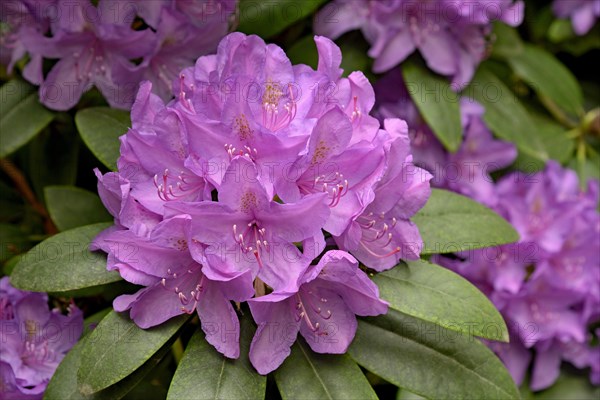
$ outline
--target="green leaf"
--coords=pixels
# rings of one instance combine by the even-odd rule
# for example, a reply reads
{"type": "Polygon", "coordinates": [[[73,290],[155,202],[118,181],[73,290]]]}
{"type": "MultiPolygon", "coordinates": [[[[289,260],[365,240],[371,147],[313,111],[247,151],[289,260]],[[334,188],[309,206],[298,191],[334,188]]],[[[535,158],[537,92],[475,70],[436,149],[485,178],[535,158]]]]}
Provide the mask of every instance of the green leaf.
{"type": "Polygon", "coordinates": [[[548,30],[548,37],[552,42],[557,43],[561,42],[565,40],[573,38],[576,36],[572,28],[571,20],[566,19],[557,19],[553,21],[548,30]]]}
{"type": "Polygon", "coordinates": [[[64,126],[58,126],[58,117],[53,125],[56,129],[44,131],[29,144],[28,149],[28,154],[29,164],[26,172],[31,181],[36,194],[42,203],[45,202],[45,198],[44,187],[52,185],[74,185],[77,177],[78,170],[77,165],[81,140],[79,138],[75,130],[73,125],[71,130],[64,126]]]}
{"type": "Polygon", "coordinates": [[[19,81],[12,81],[2,86],[0,90],[0,159],[12,153],[24,145],[45,128],[54,118],[54,114],[39,103],[38,97],[38,93],[31,93],[30,86],[19,81]]]}
{"type": "MultiPolygon", "coordinates": [[[[121,279],[117,271],[106,271],[106,256],[100,252],[89,252],[88,247],[93,238],[104,229],[111,225],[108,223],[99,223],[69,230],[53,236],[34,247],[22,258],[15,268],[11,276],[11,282],[14,286],[24,290],[46,292],[62,292],[90,287],[117,281],[121,279]]],[[[130,246],[126,251],[132,252],[136,250],[135,246],[130,246]]]]}
{"type": "Polygon", "coordinates": [[[597,400],[600,396],[600,387],[595,387],[591,385],[587,376],[575,376],[562,373],[554,385],[543,391],[529,395],[528,399],[535,400],[597,400]]]}
{"type": "Polygon", "coordinates": [[[583,111],[583,96],[581,88],[572,73],[559,61],[550,53],[540,47],[531,45],[525,45],[523,51],[519,54],[509,58],[508,61],[515,72],[519,76],[531,86],[538,94],[548,97],[553,101],[561,108],[573,114],[577,114],[583,111]]]}
{"type": "Polygon", "coordinates": [[[492,56],[503,59],[508,59],[519,54],[523,51],[523,43],[518,33],[517,29],[496,20],[493,24],[493,34],[495,38],[492,49],[492,56]]]}
{"type": "Polygon", "coordinates": [[[469,85],[462,94],[475,99],[485,107],[484,121],[497,136],[515,144],[519,150],[531,156],[544,161],[548,159],[548,155],[541,140],[536,134],[536,127],[526,110],[509,88],[504,85],[491,71],[484,67],[480,67],[469,85]]]}
{"type": "Polygon", "coordinates": [[[0,262],[5,261],[23,252],[29,245],[29,241],[26,234],[22,231],[17,226],[9,224],[0,223],[0,262]]]}
{"type": "Polygon", "coordinates": [[[248,314],[240,320],[240,357],[236,360],[228,359],[217,351],[205,340],[204,333],[199,330],[194,334],[188,344],[183,357],[176,371],[170,386],[167,398],[168,400],[191,399],[261,399],[265,397],[266,383],[266,377],[258,374],[249,362],[248,354],[251,342],[255,329],[248,314]]]}
{"type": "MultiPolygon", "coordinates": [[[[574,140],[568,137],[567,132],[564,127],[553,120],[537,112],[530,111],[529,114],[537,128],[537,135],[543,142],[545,148],[550,158],[558,161],[563,164],[568,162],[573,156],[575,145],[574,140]]],[[[545,162],[520,152],[515,163],[517,168],[524,171],[533,172],[541,170],[545,168],[545,162]]]]}
{"type": "Polygon", "coordinates": [[[79,111],[75,117],[76,125],[83,140],[86,145],[98,159],[106,166],[112,170],[117,170],[116,162],[119,156],[120,143],[118,138],[126,133],[131,124],[128,112],[104,107],[94,107],[79,111]]]}
{"type": "Polygon", "coordinates": [[[376,395],[368,381],[358,366],[346,355],[331,355],[314,353],[303,339],[299,339],[293,346],[291,354],[284,362],[280,368],[275,371],[275,379],[283,400],[300,398],[313,399],[377,399],[376,395]]]}
{"type": "Polygon", "coordinates": [[[300,2],[296,0],[272,0],[265,2],[261,2],[253,0],[240,0],[239,5],[239,25],[237,30],[248,34],[255,34],[263,38],[269,38],[281,32],[296,22],[310,16],[322,4],[327,0],[305,0],[300,2]]]}
{"type": "MultiPolygon", "coordinates": [[[[83,395],[78,391],[77,380],[77,372],[81,365],[82,351],[87,345],[87,335],[79,340],[60,363],[46,389],[44,395],[44,400],[116,400],[121,398],[134,388],[158,363],[169,350],[169,346],[165,346],[155,354],[141,367],[124,379],[113,385],[99,392],[94,393],[88,396],[83,395]]],[[[84,324],[86,327],[97,322],[105,316],[111,309],[106,309],[86,319],[84,324]]]]}
{"type": "Polygon", "coordinates": [[[111,311],[89,335],[81,355],[81,364],[77,373],[79,391],[85,395],[90,395],[105,389],[129,376],[157,353],[165,344],[169,343],[180,328],[188,319],[188,315],[183,315],[173,318],[159,326],[144,330],[140,328],[126,315],[111,311]]]}
{"type": "Polygon", "coordinates": [[[421,254],[448,253],[479,248],[496,246],[519,241],[518,233],[508,222],[489,208],[464,196],[441,189],[432,189],[432,194],[425,206],[411,219],[417,225],[424,242],[424,248],[421,254]]]}
{"type": "Polygon", "coordinates": [[[447,269],[420,259],[407,265],[403,263],[385,272],[377,274],[373,279],[379,288],[381,297],[390,303],[390,307],[405,314],[434,323],[448,329],[494,340],[508,342],[509,337],[506,325],[501,315],[486,296],[464,278],[447,269]]]}
{"type": "Polygon", "coordinates": [[[316,69],[318,65],[318,54],[313,35],[308,35],[296,41],[289,49],[286,53],[293,65],[298,64],[305,64],[309,66],[314,69],[316,69]]]}
{"type": "Polygon", "coordinates": [[[355,338],[349,349],[349,354],[363,367],[392,383],[424,397],[438,399],[519,399],[519,393],[510,375],[501,362],[489,349],[476,338],[445,329],[437,325],[390,310],[386,316],[359,321],[359,326],[355,338]]]}
{"type": "Polygon", "coordinates": [[[421,114],[436,136],[447,149],[452,152],[457,151],[462,141],[462,129],[459,105],[459,95],[454,93],[447,81],[432,73],[424,67],[420,66],[413,62],[407,62],[403,64],[402,71],[407,88],[413,101],[421,114]]]}
{"type": "Polygon", "coordinates": [[[35,87],[24,81],[19,79],[15,79],[6,83],[0,87],[0,114],[2,117],[7,114],[22,101],[26,99],[31,94],[35,92],[35,87]]]}
{"type": "Polygon", "coordinates": [[[72,186],[49,186],[45,188],[45,196],[48,211],[53,221],[59,230],[63,231],[81,226],[88,225],[100,222],[108,222],[112,220],[111,216],[104,207],[98,196],[91,192],[72,186]]]}

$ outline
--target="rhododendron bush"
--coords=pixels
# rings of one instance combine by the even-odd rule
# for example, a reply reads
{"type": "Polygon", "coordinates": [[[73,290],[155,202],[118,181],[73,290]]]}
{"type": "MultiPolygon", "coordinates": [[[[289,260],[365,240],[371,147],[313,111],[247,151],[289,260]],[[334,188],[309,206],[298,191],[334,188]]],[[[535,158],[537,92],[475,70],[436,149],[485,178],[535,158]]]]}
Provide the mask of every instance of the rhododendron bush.
{"type": "Polygon", "coordinates": [[[542,2],[514,0],[310,0],[306,1],[200,0],[6,0],[0,3],[0,219],[0,391],[2,399],[380,398],[482,399],[595,398],[600,394],[600,228],[599,195],[600,107],[592,59],[598,51],[600,0],[542,2]]]}

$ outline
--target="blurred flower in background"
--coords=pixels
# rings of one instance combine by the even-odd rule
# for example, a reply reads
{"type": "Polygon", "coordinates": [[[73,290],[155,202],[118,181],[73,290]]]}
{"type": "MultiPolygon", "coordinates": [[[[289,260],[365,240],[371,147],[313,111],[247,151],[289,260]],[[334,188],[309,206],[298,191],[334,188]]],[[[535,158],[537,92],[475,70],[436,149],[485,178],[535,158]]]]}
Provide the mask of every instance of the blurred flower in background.
{"type": "Polygon", "coordinates": [[[37,293],[22,291],[11,286],[8,276],[0,279],[0,363],[0,382],[2,399],[41,399],[44,391],[54,372],[65,355],[78,342],[83,330],[83,314],[75,305],[70,305],[67,310],[67,315],[63,315],[58,309],[48,310],[48,296],[44,293],[37,293]]]}
{"type": "Polygon", "coordinates": [[[513,163],[517,155],[516,147],[511,143],[495,139],[483,120],[484,109],[476,101],[466,98],[460,99],[460,107],[464,138],[461,146],[454,154],[446,150],[423,119],[413,101],[403,80],[401,70],[396,68],[385,75],[375,84],[377,98],[376,114],[382,121],[386,118],[398,117],[407,121],[414,163],[432,173],[433,177],[431,183],[435,187],[451,190],[470,197],[488,206],[494,206],[498,200],[491,173],[507,167],[513,163]]]}
{"type": "Polygon", "coordinates": [[[430,69],[442,75],[449,76],[455,89],[460,89],[469,83],[478,65],[487,55],[487,39],[491,32],[491,21],[498,20],[515,27],[522,22],[524,5],[521,1],[504,0],[472,1],[441,0],[431,1],[400,0],[388,1],[359,0],[337,0],[325,7],[315,18],[315,33],[335,39],[350,30],[360,29],[371,46],[368,55],[375,59],[372,70],[377,73],[385,72],[398,65],[417,49],[421,53],[430,69]]]}
{"type": "Polygon", "coordinates": [[[218,41],[228,32],[231,15],[235,12],[236,0],[213,1],[196,1],[172,0],[149,1],[99,0],[97,7],[88,0],[10,0],[2,2],[2,30],[0,40],[0,60],[11,71],[16,63],[27,54],[29,58],[23,71],[23,76],[32,83],[40,86],[40,101],[48,107],[57,110],[67,110],[75,106],[83,94],[94,86],[98,88],[111,107],[130,109],[141,80],[148,79],[154,83],[157,91],[165,100],[169,99],[172,83],[182,68],[192,65],[197,57],[215,51],[218,41]],[[45,77],[42,68],[44,59],[57,60],[45,77]]]}
{"type": "Polygon", "coordinates": [[[551,160],[545,170],[534,175],[515,173],[503,177],[496,186],[498,202],[493,208],[514,225],[522,238],[515,244],[457,254],[457,259],[440,256],[436,257],[437,262],[458,272],[479,287],[492,301],[505,317],[511,333],[511,344],[494,343],[490,345],[504,361],[516,382],[522,384],[532,358],[533,366],[530,387],[536,391],[550,387],[559,376],[561,362],[566,360],[578,368],[591,368],[591,381],[599,385],[599,347],[590,345],[593,335],[589,329],[600,321],[600,215],[598,211],[598,181],[590,181],[586,190],[581,191],[575,172],[563,168],[551,160]]]}
{"type": "Polygon", "coordinates": [[[600,16],[600,0],[554,0],[552,7],[555,15],[561,18],[570,18],[574,32],[578,35],[584,35],[588,33],[600,16]]]}

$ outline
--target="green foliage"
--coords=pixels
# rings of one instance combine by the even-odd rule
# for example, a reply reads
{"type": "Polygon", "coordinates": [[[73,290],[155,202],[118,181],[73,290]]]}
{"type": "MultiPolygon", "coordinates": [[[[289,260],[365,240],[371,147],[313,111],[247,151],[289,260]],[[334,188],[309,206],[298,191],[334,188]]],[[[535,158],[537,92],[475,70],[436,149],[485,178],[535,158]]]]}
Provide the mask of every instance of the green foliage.
{"type": "Polygon", "coordinates": [[[45,189],[45,196],[48,211],[53,221],[59,230],[63,231],[82,226],[102,222],[110,222],[112,218],[105,208],[97,195],[85,190],[72,186],[47,186],[45,189]]]}
{"type": "Polygon", "coordinates": [[[452,89],[446,80],[437,76],[424,67],[412,62],[405,62],[402,68],[404,79],[409,93],[413,101],[426,122],[440,141],[449,151],[454,152],[458,149],[462,141],[462,129],[459,106],[459,96],[452,89]]]}
{"type": "Polygon", "coordinates": [[[255,34],[260,36],[265,39],[276,35],[298,21],[307,17],[317,10],[327,0],[306,0],[301,2],[293,0],[276,0],[264,2],[253,0],[240,0],[239,5],[239,24],[236,30],[249,34],[255,34]]]}
{"type": "Polygon", "coordinates": [[[390,270],[376,275],[374,279],[379,288],[381,297],[389,302],[391,308],[413,317],[434,323],[448,329],[494,340],[508,341],[508,332],[505,322],[498,311],[483,293],[462,277],[444,268],[425,261],[414,261],[407,264],[403,263],[390,270]]]}
{"type": "Polygon", "coordinates": [[[386,316],[360,321],[356,336],[349,349],[349,354],[361,365],[370,371],[399,386],[427,398],[442,399],[519,399],[519,394],[508,372],[490,350],[477,339],[391,310],[386,316]]]}
{"type": "Polygon", "coordinates": [[[465,89],[464,93],[473,98],[485,107],[484,121],[497,136],[515,144],[519,150],[530,156],[546,162],[548,155],[541,140],[537,134],[537,128],[524,107],[514,93],[496,76],[486,66],[481,66],[469,86],[465,89]]]}
{"type": "Polygon", "coordinates": [[[425,206],[412,219],[418,227],[424,242],[424,248],[421,254],[448,253],[479,248],[495,246],[515,242],[519,239],[518,234],[510,224],[500,216],[490,209],[464,196],[444,190],[432,189],[432,194],[425,206]]]}
{"type": "MultiPolygon", "coordinates": [[[[11,282],[14,286],[24,290],[50,292],[63,292],[91,287],[117,281],[121,279],[117,271],[106,271],[106,256],[102,253],[89,251],[89,245],[95,236],[111,224],[99,223],[69,230],[50,237],[36,246],[20,259],[11,276],[11,282]]],[[[122,249],[129,252],[136,250],[132,245],[130,249],[122,249]]]]}
{"type": "Polygon", "coordinates": [[[38,94],[33,92],[33,88],[29,85],[21,81],[14,80],[7,83],[0,88],[0,158],[10,155],[28,142],[45,128],[54,118],[54,114],[41,105],[38,100],[38,94]]]}
{"type": "Polygon", "coordinates": [[[129,376],[165,347],[170,347],[175,335],[188,318],[186,314],[173,318],[157,327],[144,330],[138,327],[128,316],[111,311],[88,336],[85,345],[81,351],[81,359],[77,374],[78,390],[85,395],[90,395],[110,387],[129,376]]]}
{"type": "Polygon", "coordinates": [[[82,110],[78,112],[75,118],[76,125],[81,137],[86,145],[92,152],[104,165],[112,170],[116,170],[116,162],[119,156],[119,150],[120,144],[118,138],[126,133],[131,124],[128,112],[104,107],[95,107],[82,110]]]}
{"type": "Polygon", "coordinates": [[[236,360],[228,359],[218,352],[205,340],[203,331],[197,330],[188,343],[186,350],[173,378],[168,394],[167,400],[192,399],[255,399],[264,398],[266,386],[266,377],[258,374],[251,365],[248,356],[251,341],[255,330],[250,315],[246,315],[240,319],[240,357],[236,360]]]}
{"type": "Polygon", "coordinates": [[[581,114],[583,111],[583,97],[581,88],[572,73],[550,53],[536,46],[530,45],[525,45],[522,52],[507,59],[509,63],[517,75],[527,82],[539,95],[547,97],[562,109],[572,114],[581,114]]]}
{"type": "Polygon", "coordinates": [[[365,399],[377,399],[376,395],[358,366],[346,355],[331,355],[314,353],[303,339],[299,339],[293,346],[291,354],[274,374],[281,395],[284,400],[298,398],[299,394],[306,398],[315,399],[346,399],[350,398],[365,399]]]}

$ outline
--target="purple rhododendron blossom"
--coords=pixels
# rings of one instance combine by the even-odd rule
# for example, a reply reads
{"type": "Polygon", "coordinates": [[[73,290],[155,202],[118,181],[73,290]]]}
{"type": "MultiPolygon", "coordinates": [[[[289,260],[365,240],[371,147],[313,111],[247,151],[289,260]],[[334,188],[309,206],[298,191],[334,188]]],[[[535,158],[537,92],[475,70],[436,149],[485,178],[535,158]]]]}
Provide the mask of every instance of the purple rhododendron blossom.
{"type": "Polygon", "coordinates": [[[283,362],[299,331],[317,353],[343,353],[355,335],[356,315],[375,315],[387,312],[387,304],[379,299],[378,290],[359,266],[353,255],[367,267],[379,270],[392,268],[401,259],[418,259],[423,241],[410,218],[427,202],[431,174],[413,165],[406,123],[398,119],[385,119],[383,126],[369,114],[375,102],[374,90],[360,71],[342,78],[340,49],[327,38],[315,37],[320,59],[316,70],[304,65],[292,65],[282,49],[255,36],[233,33],[222,39],[216,54],[200,57],[195,66],[183,69],[172,88],[175,99],[165,105],[150,82],[143,82],[131,111],[132,128],[122,137],[118,171],[98,176],[98,190],[103,202],[115,219],[115,225],[98,235],[91,247],[108,252],[108,269],[118,271],[125,280],[143,286],[136,294],[119,296],[113,304],[117,311],[130,310],[130,316],[142,329],[154,326],[185,312],[197,312],[208,341],[227,357],[239,357],[239,322],[232,302],[248,301],[259,328],[252,346],[250,360],[260,373],[269,373],[283,362]],[[290,322],[295,333],[270,343],[268,330],[275,325],[290,322]]]}
{"type": "Polygon", "coordinates": [[[600,16],[600,0],[554,0],[552,7],[555,15],[561,18],[570,18],[571,20],[574,32],[578,35],[586,35],[594,25],[596,21],[600,16]]]}
{"type": "Polygon", "coordinates": [[[11,286],[8,276],[0,280],[0,371],[0,394],[3,399],[41,399],[45,389],[60,362],[81,336],[83,329],[83,313],[76,307],[70,304],[67,315],[63,315],[58,309],[49,310],[47,294],[22,291],[11,286]]]}
{"type": "Polygon", "coordinates": [[[152,1],[99,0],[97,7],[89,0],[46,0],[39,2],[28,0],[10,0],[2,3],[2,18],[8,29],[3,29],[0,44],[0,60],[11,71],[15,63],[29,53],[30,59],[23,71],[23,76],[32,83],[40,86],[40,100],[47,107],[58,110],[67,110],[76,105],[83,93],[96,86],[112,107],[130,109],[140,82],[145,79],[153,82],[159,95],[167,101],[171,96],[170,87],[182,68],[192,65],[198,56],[214,51],[219,41],[229,30],[229,18],[235,8],[235,0],[211,1],[156,0],[152,1]],[[44,59],[57,60],[47,75],[43,76],[42,63],[44,59]]]}
{"type": "Polygon", "coordinates": [[[254,298],[249,301],[251,311],[255,320],[259,325],[250,349],[250,360],[260,373],[266,374],[276,369],[290,353],[290,349],[299,331],[314,352],[339,354],[345,353],[353,338],[357,328],[356,315],[374,316],[387,313],[387,303],[379,299],[378,288],[358,266],[358,262],[346,252],[334,249],[324,254],[317,265],[311,266],[300,279],[300,289],[294,293],[273,292],[267,295],[254,298]]]}
{"type": "Polygon", "coordinates": [[[404,83],[400,69],[395,69],[379,80],[375,86],[377,97],[377,115],[382,119],[396,117],[404,119],[408,123],[412,152],[415,164],[433,173],[432,186],[454,191],[470,197],[489,206],[494,206],[497,201],[497,194],[490,173],[507,167],[513,163],[517,156],[516,147],[511,143],[495,139],[483,119],[484,108],[475,101],[467,98],[460,99],[460,107],[463,131],[463,141],[459,149],[454,153],[447,151],[421,116],[404,83]]]}
{"type": "Polygon", "coordinates": [[[388,1],[366,0],[338,0],[329,4],[316,16],[315,31],[319,34],[335,39],[347,31],[360,29],[371,46],[368,55],[375,59],[373,71],[379,73],[388,71],[402,62],[416,50],[420,52],[430,69],[442,75],[449,76],[457,89],[464,87],[471,79],[477,66],[487,55],[487,37],[491,31],[491,21],[500,20],[512,26],[519,25],[523,18],[524,5],[522,1],[502,0],[475,1],[453,0],[420,1],[412,0],[396,0],[388,1]]]}
{"type": "Polygon", "coordinates": [[[578,368],[592,368],[591,381],[598,385],[598,346],[591,347],[588,327],[600,322],[600,215],[597,210],[598,200],[598,181],[590,181],[586,192],[580,190],[575,172],[563,169],[556,162],[549,162],[545,170],[534,175],[519,173],[509,175],[500,180],[496,188],[498,199],[495,209],[515,226],[522,239],[516,244],[459,254],[459,259],[437,257],[437,261],[463,275],[485,292],[507,320],[511,337],[510,344],[491,343],[491,346],[505,363],[517,383],[521,384],[533,358],[533,367],[530,385],[532,390],[541,390],[552,385],[558,377],[561,362],[566,360],[578,368]],[[535,348],[535,359],[530,350],[535,348]]]}

